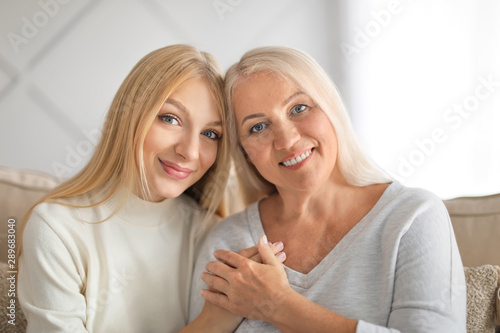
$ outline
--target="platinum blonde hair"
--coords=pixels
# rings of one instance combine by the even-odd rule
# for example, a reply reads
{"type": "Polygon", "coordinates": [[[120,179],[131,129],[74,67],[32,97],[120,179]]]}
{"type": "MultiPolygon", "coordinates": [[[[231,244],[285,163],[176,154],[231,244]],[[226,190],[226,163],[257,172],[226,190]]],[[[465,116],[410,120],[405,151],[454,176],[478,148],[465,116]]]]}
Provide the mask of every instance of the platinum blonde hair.
{"type": "MultiPolygon", "coordinates": [[[[61,184],[40,200],[27,212],[21,227],[21,233],[35,206],[43,202],[52,202],[74,207],[85,208],[102,204],[115,194],[119,195],[119,203],[116,209],[105,221],[123,207],[131,194],[139,188],[143,198],[151,199],[143,157],[143,144],[148,131],[165,101],[181,84],[192,78],[201,78],[205,80],[215,101],[224,127],[226,123],[226,109],[223,91],[223,80],[220,66],[213,56],[188,45],[172,45],[154,51],[146,55],[134,66],[117,91],[107,114],[100,140],[93,155],[88,163],[78,174],[61,184]],[[60,199],[76,197],[83,194],[90,194],[98,200],[89,205],[76,206],[64,202],[60,199]]],[[[213,213],[217,212],[223,215],[225,210],[222,201],[225,187],[230,169],[230,158],[227,134],[219,140],[216,161],[200,180],[184,192],[196,200],[207,212],[203,227],[207,227],[213,213]]]]}
{"type": "Polygon", "coordinates": [[[244,203],[248,204],[256,201],[275,192],[276,187],[262,177],[254,166],[248,162],[240,143],[234,114],[235,110],[233,104],[234,92],[239,83],[255,74],[262,72],[272,73],[290,80],[296,84],[301,90],[311,97],[314,101],[326,114],[334,127],[338,141],[338,154],[337,161],[341,173],[349,184],[360,187],[378,183],[386,183],[392,181],[391,177],[372,162],[370,158],[364,153],[359,145],[350,120],[337,88],[317,62],[305,53],[293,48],[272,46],[274,47],[262,47],[251,50],[244,54],[239,62],[230,67],[225,76],[224,86],[228,110],[228,133],[230,141],[230,147],[244,203]]]}

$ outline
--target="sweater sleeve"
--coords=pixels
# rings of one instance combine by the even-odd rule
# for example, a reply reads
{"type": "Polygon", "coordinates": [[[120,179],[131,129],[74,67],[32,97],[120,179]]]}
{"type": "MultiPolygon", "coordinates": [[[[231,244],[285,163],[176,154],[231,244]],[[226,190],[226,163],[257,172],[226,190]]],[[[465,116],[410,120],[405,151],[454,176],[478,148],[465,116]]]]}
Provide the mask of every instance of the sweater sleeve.
{"type": "Polygon", "coordinates": [[[466,293],[463,267],[448,213],[442,202],[437,200],[426,203],[416,215],[407,231],[402,237],[398,249],[392,307],[388,322],[388,328],[384,328],[361,321],[358,324],[357,333],[366,333],[412,332],[416,333],[431,332],[466,332],[466,293]]]}
{"type": "Polygon", "coordinates": [[[23,236],[23,251],[20,262],[18,283],[20,303],[28,321],[27,333],[60,332],[87,332],[85,327],[86,317],[86,301],[82,291],[84,285],[73,256],[60,237],[43,218],[39,215],[35,209],[27,223],[23,236]]]}

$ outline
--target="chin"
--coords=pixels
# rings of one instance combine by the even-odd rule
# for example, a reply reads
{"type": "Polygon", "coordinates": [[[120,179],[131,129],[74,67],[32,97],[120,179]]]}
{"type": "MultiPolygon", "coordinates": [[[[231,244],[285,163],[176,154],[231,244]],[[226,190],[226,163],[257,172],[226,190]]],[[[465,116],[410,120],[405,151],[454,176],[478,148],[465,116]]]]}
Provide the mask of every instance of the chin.
{"type": "Polygon", "coordinates": [[[169,182],[162,182],[159,184],[153,184],[155,185],[150,187],[150,191],[156,201],[161,201],[165,199],[174,198],[175,198],[181,195],[186,189],[184,186],[180,187],[179,184],[172,184],[169,182]]]}

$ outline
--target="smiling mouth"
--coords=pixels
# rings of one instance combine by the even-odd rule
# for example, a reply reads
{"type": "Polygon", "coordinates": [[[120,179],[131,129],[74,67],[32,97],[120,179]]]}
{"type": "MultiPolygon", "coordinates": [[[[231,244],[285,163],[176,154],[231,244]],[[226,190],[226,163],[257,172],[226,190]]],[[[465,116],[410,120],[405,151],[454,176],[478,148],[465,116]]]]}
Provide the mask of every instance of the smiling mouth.
{"type": "Polygon", "coordinates": [[[296,165],[300,163],[306,159],[311,155],[314,148],[312,148],[310,149],[296,157],[286,160],[279,163],[287,167],[296,165]]]}
{"type": "Polygon", "coordinates": [[[162,167],[167,174],[171,177],[178,180],[182,180],[187,178],[193,171],[193,170],[185,168],[183,168],[176,164],[168,161],[162,161],[160,158],[159,161],[162,167]]]}

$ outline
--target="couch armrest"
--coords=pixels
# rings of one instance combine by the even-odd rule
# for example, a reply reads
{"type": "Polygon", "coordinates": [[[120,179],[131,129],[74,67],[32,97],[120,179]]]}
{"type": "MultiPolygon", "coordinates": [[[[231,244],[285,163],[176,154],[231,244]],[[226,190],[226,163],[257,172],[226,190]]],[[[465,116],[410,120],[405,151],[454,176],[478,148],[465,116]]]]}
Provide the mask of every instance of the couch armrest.
{"type": "MultiPolygon", "coordinates": [[[[8,219],[16,220],[10,224],[16,227],[21,223],[26,211],[51,189],[58,185],[60,181],[56,177],[39,171],[15,169],[0,166],[0,262],[7,262],[8,245],[7,238],[9,230],[8,219]]],[[[17,243],[21,240],[16,239],[17,243]]]]}

